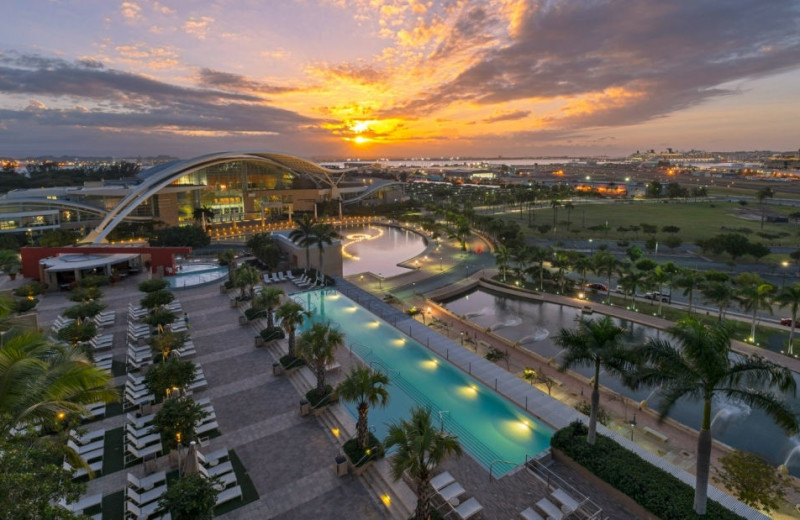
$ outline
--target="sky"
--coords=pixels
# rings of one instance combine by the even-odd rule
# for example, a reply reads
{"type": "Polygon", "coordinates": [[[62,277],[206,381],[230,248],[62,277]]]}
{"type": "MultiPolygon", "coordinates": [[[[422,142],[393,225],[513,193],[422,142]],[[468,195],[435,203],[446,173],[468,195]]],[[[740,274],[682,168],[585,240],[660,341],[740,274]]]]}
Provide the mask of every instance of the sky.
{"type": "Polygon", "coordinates": [[[798,150],[800,142],[800,0],[2,0],[5,23],[0,34],[0,155],[151,156],[162,154],[185,158],[211,152],[237,150],[285,152],[311,159],[344,158],[497,157],[627,155],[638,150],[798,150]]]}

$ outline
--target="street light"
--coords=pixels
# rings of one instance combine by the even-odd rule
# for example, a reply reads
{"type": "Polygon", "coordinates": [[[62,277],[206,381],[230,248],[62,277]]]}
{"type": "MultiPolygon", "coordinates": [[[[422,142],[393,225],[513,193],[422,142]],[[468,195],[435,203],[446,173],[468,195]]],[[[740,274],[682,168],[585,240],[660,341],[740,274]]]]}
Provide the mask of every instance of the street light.
{"type": "Polygon", "coordinates": [[[631,427],[631,441],[635,440],[634,439],[634,430],[637,424],[636,417],[636,413],[634,412],[633,416],[630,423],[631,427]]]}
{"type": "Polygon", "coordinates": [[[593,239],[591,238],[589,239],[590,249],[590,255],[593,255],[593,239]]]}
{"type": "Polygon", "coordinates": [[[379,289],[383,290],[382,289],[382,277],[381,273],[378,273],[379,289]]]}
{"type": "Polygon", "coordinates": [[[781,262],[782,268],[783,266],[782,277],[782,283],[781,287],[784,288],[785,286],[786,274],[789,263],[789,262],[785,260],[781,262]]]}
{"type": "Polygon", "coordinates": [[[444,258],[440,257],[440,272],[443,271],[443,259],[444,258]]]}
{"type": "Polygon", "coordinates": [[[462,330],[460,333],[460,338],[461,346],[465,345],[464,344],[464,333],[462,330]]]}

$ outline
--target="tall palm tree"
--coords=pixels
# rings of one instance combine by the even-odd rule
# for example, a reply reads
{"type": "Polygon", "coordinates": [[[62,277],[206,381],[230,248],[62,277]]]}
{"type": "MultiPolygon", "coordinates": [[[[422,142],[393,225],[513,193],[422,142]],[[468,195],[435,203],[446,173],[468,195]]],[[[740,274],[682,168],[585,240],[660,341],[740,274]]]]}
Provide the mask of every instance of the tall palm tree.
{"type": "Polygon", "coordinates": [[[607,276],[607,300],[610,301],[611,281],[612,277],[618,268],[619,262],[612,254],[602,250],[593,257],[594,271],[598,276],[607,276]]]}
{"type": "Polygon", "coordinates": [[[323,260],[324,244],[332,245],[333,240],[339,237],[339,235],[331,224],[323,223],[319,223],[313,227],[313,242],[317,245],[319,253],[319,268],[318,270],[324,280],[323,260]]]}
{"type": "Polygon", "coordinates": [[[371,406],[386,406],[389,396],[386,386],[389,382],[388,376],[380,371],[372,371],[369,367],[360,366],[352,369],[338,387],[339,396],[343,400],[356,403],[358,412],[357,429],[357,436],[358,446],[362,449],[368,449],[368,412],[371,406]]]}
{"type": "Polygon", "coordinates": [[[568,202],[564,203],[564,207],[567,211],[567,227],[569,228],[571,225],[571,213],[574,208],[574,204],[570,201],[566,201],[568,202]]]}
{"type": "Polygon", "coordinates": [[[761,229],[763,229],[765,218],[766,207],[765,200],[768,198],[774,198],[775,192],[771,187],[765,187],[757,190],[756,197],[760,204],[762,209],[761,220],[761,229]]]}
{"type": "Polygon", "coordinates": [[[251,300],[255,297],[255,286],[258,285],[261,280],[261,273],[257,268],[245,263],[238,267],[235,272],[235,285],[241,289],[241,296],[244,298],[246,291],[251,300]]]}
{"type": "Polygon", "coordinates": [[[555,339],[556,344],[567,350],[559,370],[563,372],[574,366],[589,366],[594,368],[593,387],[591,397],[591,407],[589,427],[587,442],[591,445],[595,445],[597,416],[599,408],[599,381],[601,368],[612,374],[625,374],[629,364],[629,351],[624,348],[621,342],[625,329],[615,324],[609,316],[599,320],[581,320],[578,327],[572,330],[562,329],[560,333],[555,339]]]}
{"type": "Polygon", "coordinates": [[[553,227],[555,228],[557,223],[557,219],[558,209],[561,205],[561,202],[557,199],[552,199],[550,202],[550,206],[552,207],[553,213],[553,227]]]}
{"type": "Polygon", "coordinates": [[[641,271],[631,266],[625,272],[624,276],[620,279],[620,283],[627,293],[632,295],[633,308],[636,309],[636,296],[637,290],[642,288],[646,282],[645,274],[641,271]]]}
{"type": "Polygon", "coordinates": [[[534,246],[531,252],[531,261],[538,263],[539,285],[539,292],[543,291],[544,262],[552,257],[551,253],[548,249],[534,246]]]}
{"type": "Polygon", "coordinates": [[[702,419],[697,448],[697,465],[694,510],[697,514],[705,515],[712,440],[711,430],[713,396],[718,394],[764,410],[783,428],[790,432],[797,432],[797,417],[791,408],[773,389],[778,389],[781,393],[794,395],[796,388],[791,372],[758,356],[733,355],[731,348],[731,331],[723,322],[709,328],[690,316],[668,330],[677,343],[673,344],[667,339],[649,338],[646,344],[635,349],[637,356],[642,365],[630,380],[635,388],[643,385],[660,388],[661,399],[660,419],[665,419],[676,403],[685,396],[703,401],[702,419]]]}
{"type": "Polygon", "coordinates": [[[314,227],[317,223],[315,219],[311,218],[308,214],[304,214],[300,220],[295,221],[296,227],[288,235],[290,240],[305,248],[306,254],[306,261],[305,270],[307,271],[310,267],[310,248],[314,243],[314,227]]]}
{"type": "Polygon", "coordinates": [[[734,289],[728,282],[712,281],[705,284],[701,287],[701,292],[706,302],[713,303],[718,306],[718,322],[723,320],[725,308],[731,304],[736,294],[734,289]]]}
{"type": "Polygon", "coordinates": [[[344,344],[344,333],[327,323],[316,322],[312,324],[310,328],[302,333],[297,344],[298,354],[306,360],[316,375],[316,390],[321,395],[325,394],[326,383],[325,385],[326,367],[334,362],[335,351],[344,344]]]}
{"type": "Polygon", "coordinates": [[[232,276],[233,272],[233,266],[235,257],[235,253],[232,249],[228,249],[218,253],[218,260],[221,265],[225,265],[227,268],[229,279],[232,283],[234,281],[232,276]]]}
{"type": "Polygon", "coordinates": [[[684,269],[681,273],[676,281],[676,286],[684,289],[683,294],[684,296],[688,296],[688,311],[691,315],[693,307],[693,303],[694,291],[700,287],[704,279],[703,275],[699,270],[693,269],[684,269]]]}
{"type": "Polygon", "coordinates": [[[800,311],[800,283],[795,283],[789,286],[784,286],[777,295],[775,299],[776,302],[783,306],[788,306],[790,310],[792,320],[789,339],[788,350],[789,354],[793,354],[793,340],[795,332],[795,327],[800,311]]]}
{"type": "Polygon", "coordinates": [[[506,274],[509,264],[511,260],[511,251],[507,247],[503,245],[499,245],[495,251],[495,260],[496,264],[500,270],[504,282],[506,282],[506,274]]]}
{"type": "Polygon", "coordinates": [[[531,256],[531,250],[529,246],[522,246],[516,247],[511,250],[511,259],[514,264],[514,272],[518,279],[524,280],[524,273],[531,256]]]}
{"type": "Polygon", "coordinates": [[[270,287],[265,289],[256,296],[253,302],[254,308],[266,310],[267,318],[267,328],[271,331],[274,327],[274,310],[281,302],[281,297],[285,292],[282,290],[274,287],[270,287]]]}
{"type": "Polygon", "coordinates": [[[295,337],[297,328],[303,324],[305,318],[312,316],[309,311],[304,310],[303,306],[296,302],[290,300],[286,302],[277,309],[275,316],[281,320],[281,326],[288,336],[288,356],[292,357],[296,357],[295,348],[295,337]]]}
{"type": "Polygon", "coordinates": [[[772,305],[771,307],[772,296],[775,290],[774,286],[768,283],[750,283],[740,287],[736,299],[745,311],[752,311],[751,332],[750,337],[751,341],[755,341],[755,332],[758,310],[765,310],[772,314],[772,305]]]}
{"type": "Polygon", "coordinates": [[[581,287],[585,287],[586,283],[586,272],[592,268],[593,264],[592,258],[585,254],[579,254],[573,259],[572,264],[574,270],[581,274],[581,287]]]}
{"type": "Polygon", "coordinates": [[[411,418],[390,424],[387,436],[383,442],[387,450],[396,446],[397,450],[391,461],[392,477],[396,480],[401,480],[406,471],[414,481],[416,489],[417,503],[414,515],[415,520],[428,520],[430,516],[431,489],[430,482],[434,469],[450,455],[461,456],[462,450],[457,438],[434,427],[431,421],[431,411],[421,407],[416,407],[411,410],[411,418]]]}
{"type": "MultiPolygon", "coordinates": [[[[102,401],[108,403],[119,400],[119,395],[113,386],[110,374],[93,366],[80,349],[51,344],[40,335],[33,333],[12,333],[0,348],[0,416],[7,416],[10,420],[2,422],[2,427],[10,428],[24,423],[35,424],[53,423],[61,413],[74,413],[84,416],[89,415],[85,405],[102,401]]],[[[0,435],[5,435],[8,431],[0,431],[0,435]]]]}

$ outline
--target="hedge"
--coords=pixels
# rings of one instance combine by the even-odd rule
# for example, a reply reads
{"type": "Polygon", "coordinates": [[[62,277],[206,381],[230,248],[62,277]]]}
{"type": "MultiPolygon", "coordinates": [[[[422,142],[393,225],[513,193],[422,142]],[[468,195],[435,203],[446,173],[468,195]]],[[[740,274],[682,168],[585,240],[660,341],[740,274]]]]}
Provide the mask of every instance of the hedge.
{"type": "Polygon", "coordinates": [[[693,509],[694,489],[667,472],[651,464],[607,437],[597,434],[595,446],[590,446],[586,441],[587,429],[582,423],[576,422],[555,433],[551,440],[551,446],[561,451],[601,479],[628,496],[640,505],[663,520],[713,519],[718,520],[743,520],[740,516],[709,499],[707,505],[707,514],[703,516],[695,514],[693,509]]]}

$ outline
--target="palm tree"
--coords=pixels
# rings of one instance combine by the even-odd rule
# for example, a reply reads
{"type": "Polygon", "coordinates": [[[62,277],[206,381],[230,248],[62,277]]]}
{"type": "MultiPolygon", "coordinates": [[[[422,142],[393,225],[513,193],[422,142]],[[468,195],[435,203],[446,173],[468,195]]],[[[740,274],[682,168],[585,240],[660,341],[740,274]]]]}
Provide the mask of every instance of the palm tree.
{"type": "Polygon", "coordinates": [[[297,344],[298,354],[306,360],[316,375],[316,389],[320,397],[326,393],[325,377],[326,373],[326,367],[334,362],[336,349],[344,344],[344,333],[337,329],[332,327],[330,323],[323,323],[317,322],[312,324],[311,328],[302,333],[297,344]]]}
{"type": "Polygon", "coordinates": [[[636,294],[637,290],[642,288],[646,281],[644,273],[632,267],[629,267],[625,274],[620,280],[620,283],[628,294],[628,291],[632,296],[633,308],[636,309],[636,294]]]}
{"type": "Polygon", "coordinates": [[[718,321],[722,321],[724,314],[724,310],[734,300],[735,294],[734,288],[729,283],[717,281],[712,281],[702,285],[701,292],[706,302],[713,303],[718,306],[718,321]]]}
{"type": "Polygon", "coordinates": [[[534,246],[531,252],[531,261],[538,263],[539,287],[540,292],[543,291],[544,262],[552,257],[550,251],[544,248],[534,246]]]}
{"type": "Polygon", "coordinates": [[[323,261],[324,244],[332,245],[333,239],[338,238],[339,235],[331,224],[321,223],[313,227],[314,238],[313,239],[314,243],[318,246],[319,254],[319,272],[324,278],[323,261]]]}
{"type": "Polygon", "coordinates": [[[387,450],[397,445],[398,449],[391,461],[391,470],[394,480],[402,479],[404,473],[408,473],[414,481],[416,489],[417,503],[414,516],[415,520],[428,520],[430,516],[431,489],[430,480],[436,467],[450,455],[461,456],[462,450],[457,438],[435,428],[431,422],[431,412],[421,407],[416,407],[411,410],[411,418],[390,424],[387,436],[383,442],[387,450]]]}
{"type": "Polygon", "coordinates": [[[564,207],[567,211],[567,227],[569,228],[571,225],[571,213],[574,208],[573,202],[569,201],[564,204],[564,207]]]}
{"type": "Polygon", "coordinates": [[[257,268],[245,263],[238,267],[235,272],[235,285],[241,289],[241,296],[244,297],[246,289],[251,300],[254,298],[255,287],[261,280],[261,273],[257,268]]]}
{"type": "Polygon", "coordinates": [[[771,187],[765,187],[757,190],[756,196],[762,208],[761,223],[761,229],[763,229],[765,218],[765,213],[766,209],[765,198],[774,198],[775,192],[771,187]]]}
{"type": "Polygon", "coordinates": [[[306,254],[306,261],[305,270],[307,271],[310,267],[310,248],[314,243],[314,227],[316,224],[316,220],[312,218],[307,214],[303,214],[303,218],[295,222],[297,227],[289,233],[289,239],[301,246],[305,248],[306,254]]]}
{"type": "MultiPolygon", "coordinates": [[[[771,301],[775,288],[774,286],[768,283],[758,283],[758,280],[753,280],[757,283],[748,283],[740,288],[736,299],[745,311],[752,311],[752,316],[750,340],[755,342],[755,332],[758,310],[766,310],[772,315],[772,310],[771,301]]],[[[736,279],[741,280],[741,276],[736,279]]]]}
{"type": "Polygon", "coordinates": [[[550,206],[552,207],[553,213],[553,225],[554,229],[555,229],[557,222],[557,217],[558,209],[561,205],[560,201],[556,199],[552,199],[550,202],[550,206]]]}
{"type": "Polygon", "coordinates": [[[731,331],[723,322],[709,328],[690,316],[668,330],[676,340],[676,346],[665,339],[649,338],[646,344],[636,349],[639,360],[644,363],[630,380],[634,387],[644,385],[660,388],[661,399],[660,420],[666,418],[676,402],[684,397],[701,399],[704,405],[697,450],[697,465],[694,510],[698,515],[705,515],[712,440],[710,428],[712,420],[712,401],[715,394],[763,409],[783,428],[790,432],[797,432],[797,416],[773,389],[794,395],[796,388],[791,372],[758,356],[733,355],[731,348],[731,331]]]}
{"type": "MultiPolygon", "coordinates": [[[[12,333],[0,348],[0,416],[7,416],[10,420],[2,422],[1,428],[9,429],[24,423],[33,424],[54,423],[62,414],[73,413],[83,416],[89,415],[85,405],[102,401],[108,403],[118,401],[119,395],[113,386],[110,374],[93,366],[80,349],[52,344],[36,333],[12,333]]],[[[0,431],[0,435],[6,435],[8,431],[0,431]]]]}
{"type": "Polygon", "coordinates": [[[253,307],[259,309],[265,309],[267,316],[267,329],[271,330],[274,329],[274,309],[281,303],[281,297],[284,293],[284,291],[275,287],[271,287],[265,289],[257,295],[253,302],[253,307]]]}
{"type": "Polygon", "coordinates": [[[789,339],[788,350],[789,354],[793,354],[793,341],[795,330],[796,321],[800,312],[800,283],[795,283],[789,286],[784,286],[777,295],[775,299],[776,302],[783,306],[789,306],[791,313],[791,320],[792,320],[789,339]]]}
{"type": "Polygon", "coordinates": [[[305,318],[311,316],[310,312],[305,310],[299,303],[290,300],[286,302],[277,309],[275,316],[281,320],[281,326],[288,336],[288,356],[292,358],[296,357],[295,350],[295,334],[298,327],[303,323],[305,318]]]}
{"type": "Polygon", "coordinates": [[[581,287],[584,287],[586,284],[586,274],[587,270],[591,269],[593,265],[592,258],[587,255],[581,253],[573,259],[572,264],[574,270],[581,274],[581,287]]]}
{"type": "Polygon", "coordinates": [[[694,292],[702,283],[704,278],[702,273],[698,270],[694,269],[687,269],[682,271],[676,282],[676,286],[684,289],[683,294],[684,296],[688,296],[688,312],[692,314],[694,292]]]}
{"type": "Polygon", "coordinates": [[[605,251],[601,251],[593,257],[594,270],[597,275],[602,276],[607,276],[607,300],[610,301],[611,281],[613,275],[618,268],[619,262],[612,254],[605,251]]]}
{"type": "Polygon", "coordinates": [[[531,252],[529,246],[523,246],[516,247],[511,250],[511,259],[514,264],[514,272],[516,277],[524,281],[525,270],[527,265],[530,260],[531,252]]]}
{"type": "Polygon", "coordinates": [[[562,329],[560,333],[555,339],[556,344],[567,350],[559,370],[563,372],[574,366],[594,366],[593,386],[591,398],[591,410],[587,442],[591,445],[595,445],[597,416],[599,408],[599,377],[601,368],[612,374],[625,374],[628,367],[628,351],[621,345],[621,338],[624,333],[625,329],[615,324],[609,316],[599,320],[581,320],[578,328],[572,330],[562,329]]]}
{"type": "Polygon", "coordinates": [[[206,226],[207,220],[213,219],[215,215],[214,211],[210,208],[206,206],[203,206],[194,208],[193,213],[193,217],[195,221],[200,221],[203,231],[206,231],[206,226]]]}
{"type": "Polygon", "coordinates": [[[358,411],[357,430],[357,436],[358,446],[362,449],[367,449],[369,436],[368,421],[368,413],[370,406],[386,406],[389,396],[386,386],[389,382],[388,376],[380,371],[373,371],[363,365],[352,369],[338,387],[339,396],[343,400],[356,403],[358,411]]]}
{"type": "Polygon", "coordinates": [[[509,264],[511,260],[511,251],[507,247],[503,245],[499,245],[495,251],[495,258],[496,264],[500,270],[503,278],[503,282],[506,282],[506,274],[509,264]]]}
{"type": "Polygon", "coordinates": [[[230,249],[223,251],[218,254],[218,260],[220,265],[224,265],[227,267],[229,279],[232,283],[234,281],[232,276],[233,272],[233,267],[235,256],[236,256],[234,251],[230,249]]]}

